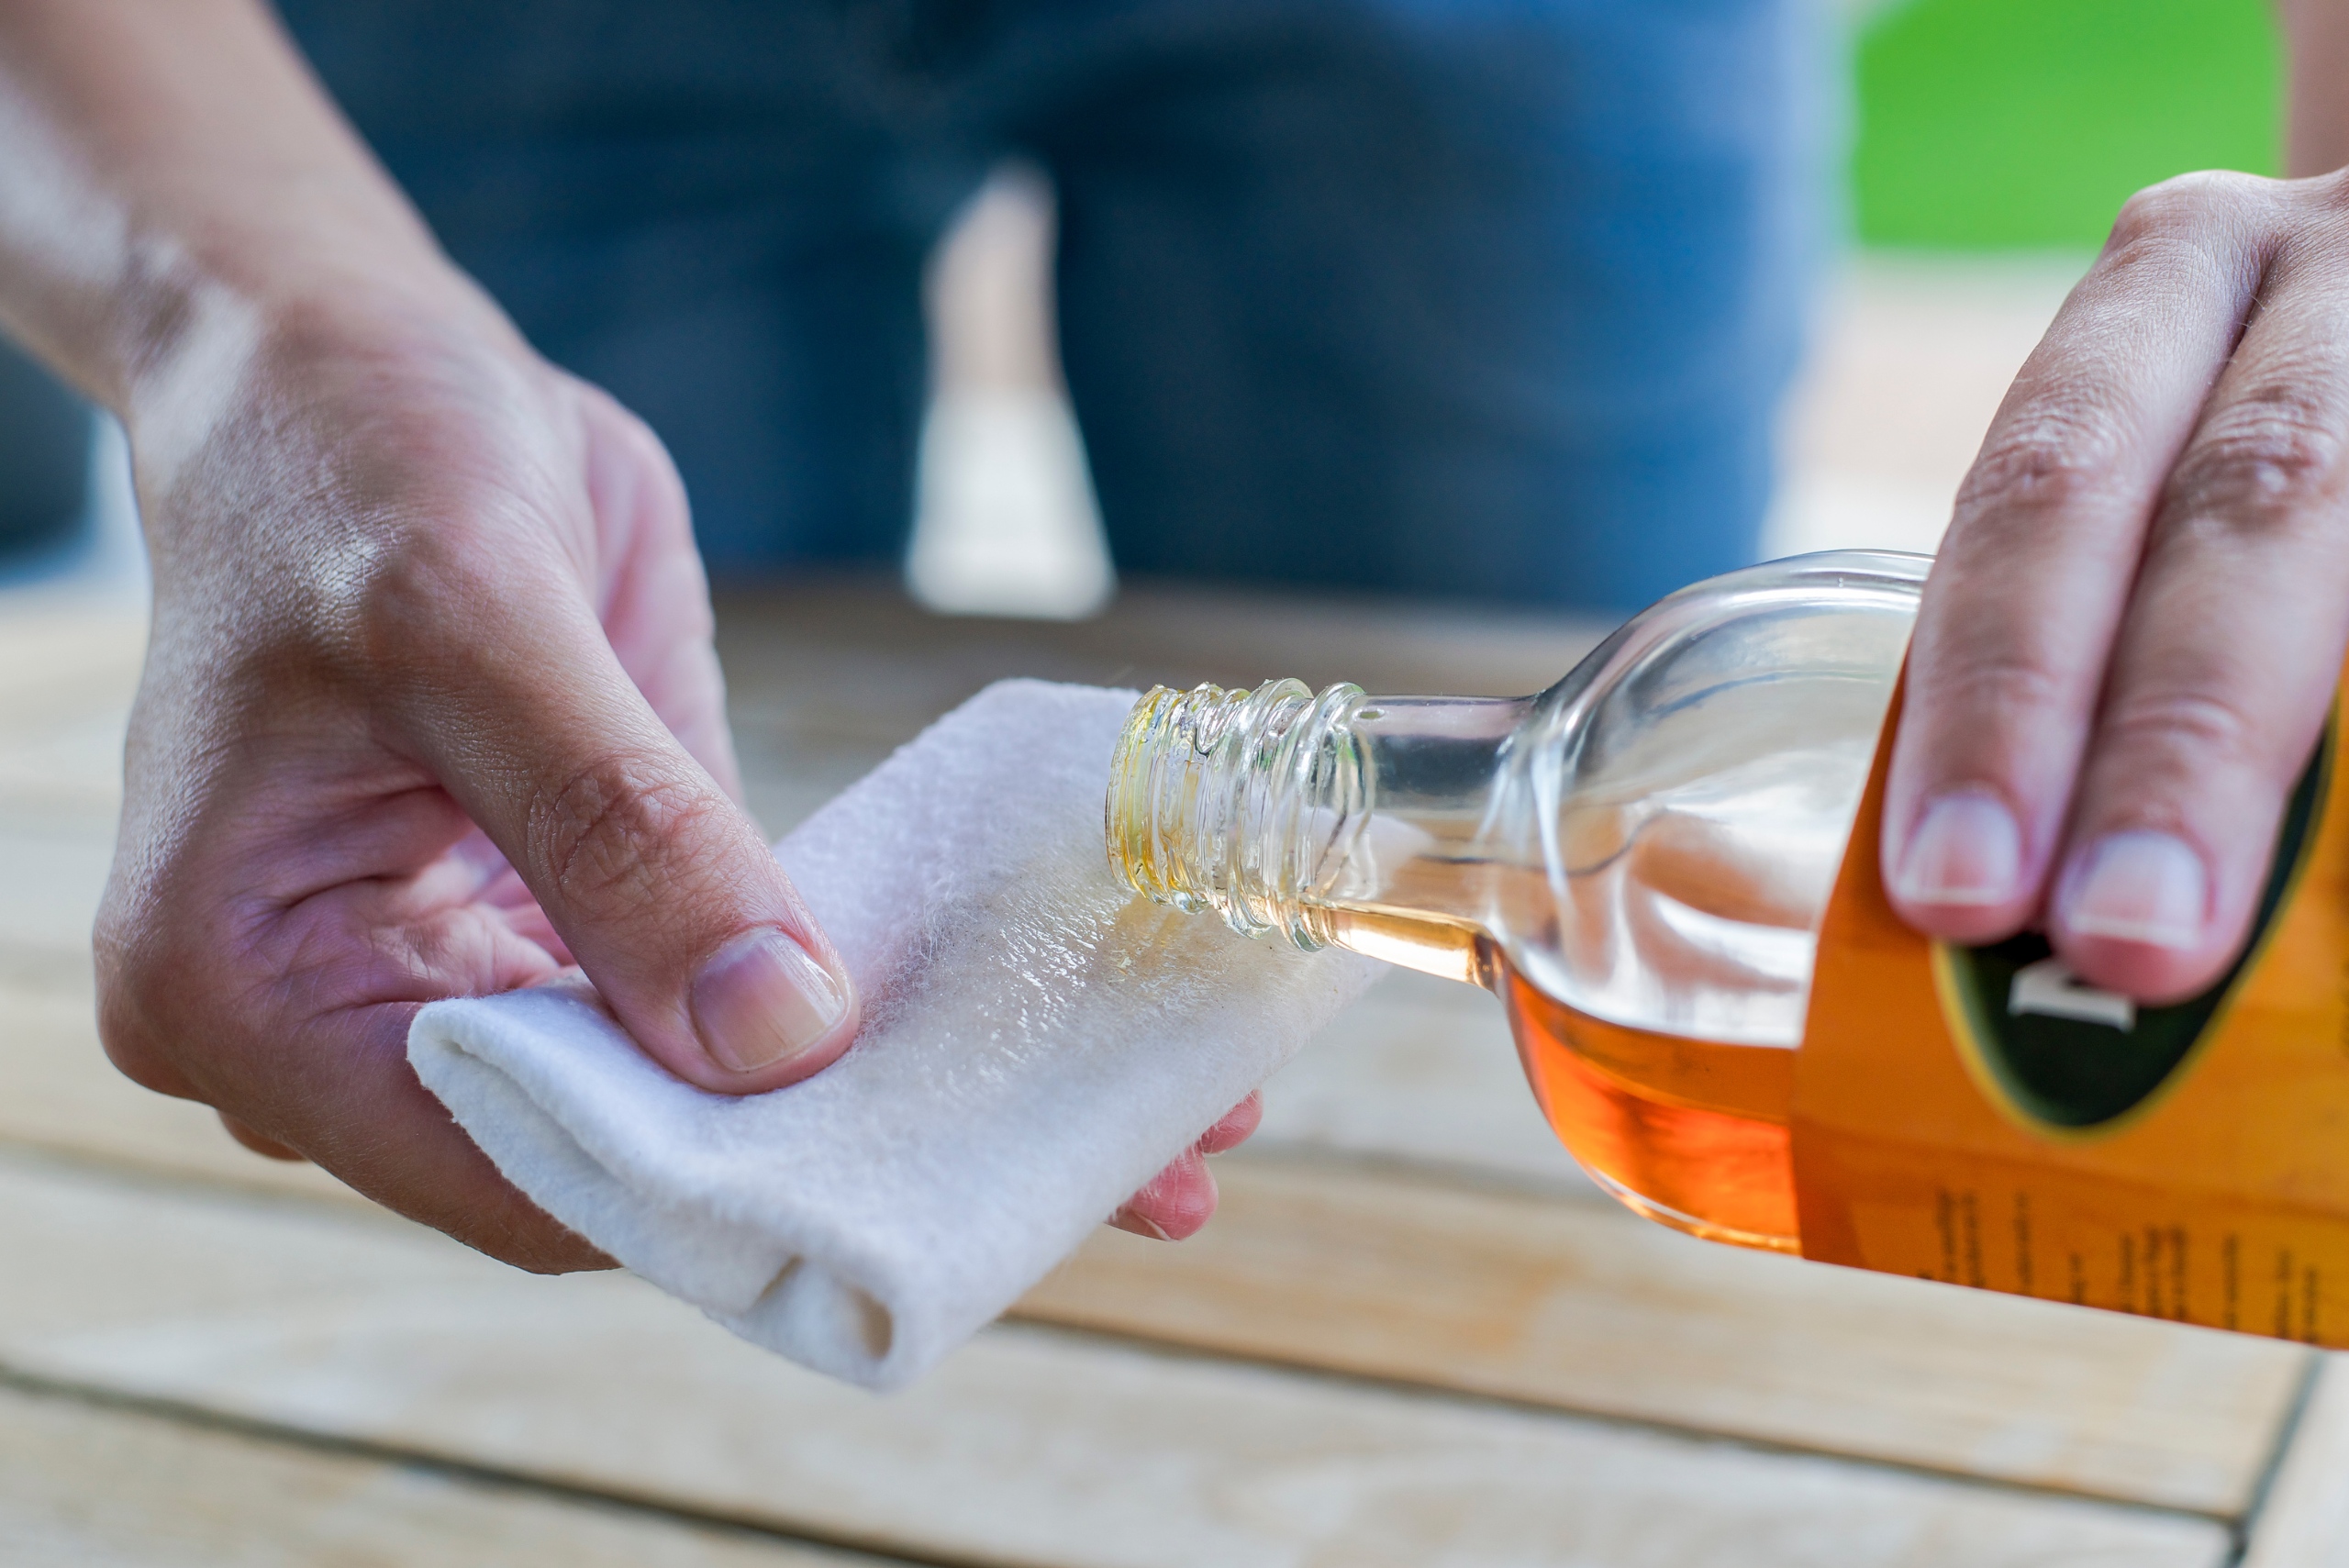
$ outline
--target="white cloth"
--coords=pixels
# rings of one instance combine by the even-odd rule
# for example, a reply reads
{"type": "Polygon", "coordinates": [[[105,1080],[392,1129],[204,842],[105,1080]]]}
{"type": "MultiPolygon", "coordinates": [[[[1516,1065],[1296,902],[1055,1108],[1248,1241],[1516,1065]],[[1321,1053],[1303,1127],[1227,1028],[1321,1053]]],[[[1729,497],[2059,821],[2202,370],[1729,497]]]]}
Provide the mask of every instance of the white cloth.
{"type": "Polygon", "coordinates": [[[1283,1062],[1379,969],[1348,952],[1306,955],[1131,896],[1108,870],[1101,834],[1108,760],[1134,693],[1015,680],[988,687],[787,836],[775,851],[843,956],[863,998],[863,1032],[841,1062],[795,1086],[735,1099],[688,1087],[641,1055],[581,981],[427,1006],[413,1023],[408,1053],[417,1073],[507,1175],[550,1213],[638,1273],[746,1338],[818,1370],[880,1389],[907,1383],[1015,1301],[1131,1193],[1283,1062]]]}

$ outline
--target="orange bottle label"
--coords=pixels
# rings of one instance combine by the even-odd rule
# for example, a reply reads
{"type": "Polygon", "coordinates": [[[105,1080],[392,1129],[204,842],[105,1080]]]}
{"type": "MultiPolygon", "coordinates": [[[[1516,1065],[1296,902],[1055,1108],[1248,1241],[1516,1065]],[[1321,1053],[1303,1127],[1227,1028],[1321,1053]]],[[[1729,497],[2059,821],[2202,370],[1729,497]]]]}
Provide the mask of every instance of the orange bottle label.
{"type": "Polygon", "coordinates": [[[1823,1261],[2337,1347],[2349,1347],[2349,811],[2335,759],[2335,722],[2289,803],[2254,938],[2239,963],[2203,996],[2154,1008],[2084,986],[2032,936],[1978,950],[1921,939],[1896,918],[1883,893],[1877,845],[1896,699],[1824,926],[1793,1101],[1792,1157],[1803,1255],[1823,1261]]]}

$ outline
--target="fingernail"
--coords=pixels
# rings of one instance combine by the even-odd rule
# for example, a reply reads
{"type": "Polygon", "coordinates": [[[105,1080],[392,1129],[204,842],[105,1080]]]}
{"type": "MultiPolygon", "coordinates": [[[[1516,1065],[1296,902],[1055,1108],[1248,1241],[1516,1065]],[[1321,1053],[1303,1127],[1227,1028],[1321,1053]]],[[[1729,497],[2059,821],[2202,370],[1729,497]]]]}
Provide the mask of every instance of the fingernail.
{"type": "Polygon", "coordinates": [[[1112,1227],[1161,1241],[1171,1241],[1175,1239],[1156,1221],[1130,1208],[1122,1208],[1113,1215],[1109,1222],[1112,1227]]]}
{"type": "Polygon", "coordinates": [[[790,938],[772,929],[749,932],[732,941],[707,963],[692,990],[692,1010],[704,1048],[719,1065],[739,1073],[758,1071],[816,1046],[841,1018],[846,1001],[841,984],[790,938]]]}
{"type": "Polygon", "coordinates": [[[2021,871],[2021,837],[2013,817],[2002,803],[1986,793],[1969,791],[1948,794],[1933,800],[1909,840],[1894,888],[1900,899],[1915,903],[1961,906],[1982,906],[2004,903],[2012,896],[2021,871]]]}
{"type": "Polygon", "coordinates": [[[2133,829],[2109,835],[2094,843],[2077,864],[2063,910],[2064,923],[2076,934],[2101,937],[2181,951],[2199,946],[2206,917],[2208,878],[2201,858],[2170,833],[2133,829]]]}

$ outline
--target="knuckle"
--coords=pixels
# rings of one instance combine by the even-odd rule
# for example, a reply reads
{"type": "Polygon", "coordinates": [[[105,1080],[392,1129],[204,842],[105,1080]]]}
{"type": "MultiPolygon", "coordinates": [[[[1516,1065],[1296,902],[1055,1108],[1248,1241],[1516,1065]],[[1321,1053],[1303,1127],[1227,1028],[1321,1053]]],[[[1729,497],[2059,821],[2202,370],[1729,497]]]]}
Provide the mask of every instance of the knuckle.
{"type": "Polygon", "coordinates": [[[2336,214],[2349,208],[2349,167],[2292,183],[2296,187],[2313,198],[2320,206],[2336,214]]]}
{"type": "Polygon", "coordinates": [[[2040,399],[2002,423],[1987,442],[1958,493],[1957,512],[1971,527],[2017,513],[2036,517],[2069,511],[2087,501],[2110,495],[2121,472],[2121,438],[2114,419],[2100,404],[2058,395],[2040,399]]]}
{"type": "Polygon", "coordinates": [[[150,1035],[102,1021],[99,1037],[107,1060],[122,1075],[143,1089],[161,1094],[169,1094],[181,1079],[166,1066],[161,1054],[153,1049],[150,1035]]]}
{"type": "Polygon", "coordinates": [[[377,494],[351,504],[355,514],[347,527],[328,530],[306,575],[313,624],[304,629],[330,655],[370,673],[406,668],[438,649],[455,656],[479,638],[484,622],[524,606],[540,606],[579,592],[579,565],[532,501],[496,478],[442,472],[423,479],[406,473],[373,485],[377,494]]]}
{"type": "Polygon", "coordinates": [[[452,526],[386,530],[351,569],[343,636],[333,638],[369,681],[379,680],[384,672],[408,670],[437,649],[456,654],[473,640],[451,623],[477,619],[509,595],[497,567],[468,529],[452,526]]]}
{"type": "Polygon", "coordinates": [[[407,531],[370,554],[352,584],[351,610],[362,653],[414,648],[414,639],[444,622],[452,607],[480,601],[478,573],[469,569],[464,551],[440,531],[417,529],[407,531]]]}
{"type": "Polygon", "coordinates": [[[544,882],[570,901],[641,908],[674,895],[678,873],[674,857],[659,853],[661,848],[707,817],[717,806],[707,791],[675,777],[648,758],[623,755],[601,760],[533,795],[528,814],[527,851],[544,882]]]}
{"type": "Polygon", "coordinates": [[[2280,381],[2260,388],[2215,413],[2172,473],[2165,502],[2173,523],[2211,522],[2236,528],[2289,521],[2334,487],[2342,455],[2342,439],[2331,412],[2296,387],[2280,381]]]}
{"type": "Polygon", "coordinates": [[[148,903],[127,893],[119,871],[110,881],[101,907],[95,935],[95,1024],[102,1050],[116,1069],[141,1087],[158,1091],[164,1073],[150,1005],[160,998],[150,943],[141,940],[150,922],[142,918],[148,903]]]}
{"type": "Polygon", "coordinates": [[[2128,759],[2126,772],[2143,783],[2185,772],[2198,777],[2265,769],[2266,757],[2257,726],[2240,706],[2212,690],[2188,687],[2131,692],[2115,696],[2102,718],[2102,751],[2128,759]]]}
{"type": "Polygon", "coordinates": [[[125,970],[101,971],[95,1022],[101,1046],[111,1065],[132,1082],[151,1092],[171,1095],[185,1094],[186,1079],[172,1062],[162,1042],[170,1037],[158,1025],[159,1008],[173,989],[150,965],[137,965],[125,970]]]}
{"type": "Polygon", "coordinates": [[[1960,645],[1923,672],[1931,681],[1935,709],[1961,716],[1965,731],[1978,738],[2054,708],[2065,701],[2065,684],[2052,663],[2002,638],[1960,645]]]}
{"type": "Polygon", "coordinates": [[[2210,170],[2183,173],[2135,192],[2121,206],[2112,228],[2108,250],[2124,250],[2147,241],[2159,241],[2220,217],[2237,215],[2269,194],[2277,183],[2232,171],[2210,170]]]}

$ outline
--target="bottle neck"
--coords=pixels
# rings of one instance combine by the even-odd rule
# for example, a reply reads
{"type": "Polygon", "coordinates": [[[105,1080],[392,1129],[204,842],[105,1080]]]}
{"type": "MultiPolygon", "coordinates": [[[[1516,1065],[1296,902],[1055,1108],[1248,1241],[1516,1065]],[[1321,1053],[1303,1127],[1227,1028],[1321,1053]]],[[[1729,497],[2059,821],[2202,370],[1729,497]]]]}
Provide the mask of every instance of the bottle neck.
{"type": "Polygon", "coordinates": [[[1190,912],[1214,912],[1243,936],[1282,933],[1302,949],[1318,949],[1331,940],[1329,919],[1309,898],[1350,824],[1364,809],[1364,782],[1350,723],[1365,700],[1359,687],[1333,684],[1318,698],[1298,681],[1279,679],[1248,692],[1203,684],[1186,693],[1155,687],[1137,704],[1116,748],[1105,827],[1113,867],[1140,893],[1190,912]]]}
{"type": "Polygon", "coordinates": [[[1116,750],[1105,817],[1112,868],[1140,893],[1189,911],[1216,913],[1244,936],[1278,933],[1304,950],[1336,943],[1454,978],[1485,981],[1490,962],[1480,927],[1491,894],[1475,848],[1504,745],[1529,708],[1527,700],[1372,698],[1352,684],[1332,685],[1319,695],[1289,679],[1246,691],[1203,685],[1185,693],[1157,687],[1138,703],[1116,750]]]}

